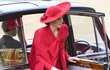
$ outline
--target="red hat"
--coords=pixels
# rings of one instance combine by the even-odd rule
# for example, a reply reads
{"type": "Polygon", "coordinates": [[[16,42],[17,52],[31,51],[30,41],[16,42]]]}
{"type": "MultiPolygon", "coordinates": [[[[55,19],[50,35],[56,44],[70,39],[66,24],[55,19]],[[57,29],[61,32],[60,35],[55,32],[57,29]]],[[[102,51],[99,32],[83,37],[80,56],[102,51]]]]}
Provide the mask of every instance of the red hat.
{"type": "Polygon", "coordinates": [[[2,26],[3,31],[4,29],[4,32],[7,32],[12,30],[16,30],[16,28],[15,19],[9,19],[11,20],[3,21],[2,26]]]}
{"type": "Polygon", "coordinates": [[[69,10],[71,6],[70,2],[65,2],[58,4],[59,5],[49,7],[40,19],[40,22],[44,23],[48,23],[53,21],[65,15],[69,10]]]}
{"type": "Polygon", "coordinates": [[[8,30],[16,30],[16,28],[15,19],[11,19],[10,21],[9,19],[6,27],[8,30]]]}

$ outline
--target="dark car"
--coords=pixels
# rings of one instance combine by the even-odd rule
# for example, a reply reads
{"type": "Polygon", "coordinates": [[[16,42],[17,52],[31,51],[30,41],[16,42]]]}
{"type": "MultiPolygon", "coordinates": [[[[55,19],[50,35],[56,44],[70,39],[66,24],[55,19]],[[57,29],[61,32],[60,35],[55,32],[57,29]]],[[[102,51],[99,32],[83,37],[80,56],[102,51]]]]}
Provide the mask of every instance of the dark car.
{"type": "MultiPolygon", "coordinates": [[[[81,59],[81,61],[79,61],[76,63],[69,63],[68,66],[69,70],[108,70],[109,68],[109,61],[110,63],[109,56],[110,42],[107,34],[105,29],[104,18],[105,14],[100,12],[96,12],[95,9],[89,6],[84,5],[75,3],[71,3],[71,8],[67,14],[63,16],[64,22],[68,25],[69,29],[69,36],[65,44],[65,50],[73,57],[77,57],[81,59]]],[[[34,33],[37,29],[42,27],[46,25],[45,24],[41,24],[39,20],[41,16],[46,10],[49,7],[58,4],[62,2],[52,1],[33,1],[11,2],[7,2],[1,1],[0,4],[0,27],[1,25],[0,32],[0,37],[1,39],[4,35],[3,27],[2,26],[3,24],[8,25],[6,24],[12,23],[14,23],[16,27],[15,29],[17,30],[17,35],[13,37],[16,41],[17,41],[22,45],[18,48],[14,48],[18,45],[13,45],[16,43],[12,42],[8,38],[9,42],[7,42],[7,43],[15,46],[10,48],[6,47],[9,45],[5,44],[1,44],[5,42],[4,40],[0,39],[0,69],[5,70],[25,70],[29,69],[28,59],[33,39],[34,33]]],[[[11,27],[13,26],[10,24],[10,28],[11,27]]]]}

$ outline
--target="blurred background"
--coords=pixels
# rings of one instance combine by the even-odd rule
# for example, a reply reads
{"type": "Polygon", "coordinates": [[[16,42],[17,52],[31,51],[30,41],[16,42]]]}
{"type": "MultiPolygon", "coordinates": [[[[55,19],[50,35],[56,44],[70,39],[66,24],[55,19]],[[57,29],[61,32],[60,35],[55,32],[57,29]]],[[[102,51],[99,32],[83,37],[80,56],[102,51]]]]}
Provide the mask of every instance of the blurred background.
{"type": "MultiPolygon", "coordinates": [[[[105,13],[105,19],[104,17],[105,21],[105,25],[107,33],[109,36],[110,39],[110,7],[109,9],[110,5],[110,0],[69,0],[70,2],[74,2],[88,5],[94,8],[96,8],[94,9],[98,12],[101,12],[105,13]]],[[[68,0],[64,0],[66,1],[68,0]]]]}

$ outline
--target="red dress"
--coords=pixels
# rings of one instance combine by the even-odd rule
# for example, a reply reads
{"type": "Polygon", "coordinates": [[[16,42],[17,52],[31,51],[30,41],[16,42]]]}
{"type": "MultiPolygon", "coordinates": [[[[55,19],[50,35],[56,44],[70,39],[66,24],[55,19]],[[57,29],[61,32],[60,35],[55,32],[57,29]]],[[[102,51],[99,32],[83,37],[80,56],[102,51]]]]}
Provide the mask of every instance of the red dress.
{"type": "Polygon", "coordinates": [[[67,70],[67,65],[66,60],[70,57],[66,51],[65,51],[64,47],[64,43],[69,34],[68,32],[68,28],[66,24],[62,24],[61,28],[59,29],[59,33],[57,38],[56,38],[50,28],[50,27],[47,26],[37,30],[35,33],[33,42],[30,55],[29,59],[29,63],[31,68],[31,70],[51,70],[51,67],[54,66],[60,69],[61,70],[67,70]]]}

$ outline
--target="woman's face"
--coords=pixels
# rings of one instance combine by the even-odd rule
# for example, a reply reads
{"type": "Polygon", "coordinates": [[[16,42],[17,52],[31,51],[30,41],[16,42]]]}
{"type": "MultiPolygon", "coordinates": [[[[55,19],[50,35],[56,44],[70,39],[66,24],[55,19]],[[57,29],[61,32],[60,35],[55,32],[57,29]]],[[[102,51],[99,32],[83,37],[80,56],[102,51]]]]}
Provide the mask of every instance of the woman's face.
{"type": "Polygon", "coordinates": [[[53,25],[58,28],[60,28],[62,23],[63,23],[63,18],[62,17],[60,18],[56,19],[58,20],[53,21],[53,25]]]}

